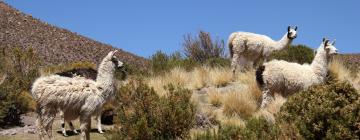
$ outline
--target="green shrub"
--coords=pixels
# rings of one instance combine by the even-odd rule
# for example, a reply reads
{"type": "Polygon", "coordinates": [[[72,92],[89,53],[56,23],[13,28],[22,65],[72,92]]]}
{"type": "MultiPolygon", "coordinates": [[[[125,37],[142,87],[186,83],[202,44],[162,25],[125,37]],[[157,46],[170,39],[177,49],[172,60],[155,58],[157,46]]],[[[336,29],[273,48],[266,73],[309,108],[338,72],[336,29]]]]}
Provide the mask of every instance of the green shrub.
{"type": "Polygon", "coordinates": [[[310,48],[304,45],[290,45],[283,50],[272,53],[269,60],[274,59],[278,59],[287,61],[292,62],[301,63],[299,64],[307,63],[311,63],[314,57],[314,51],[310,48]]]}
{"type": "Polygon", "coordinates": [[[359,139],[360,133],[360,104],[359,95],[356,91],[350,84],[338,81],[334,79],[331,80],[326,84],[314,86],[307,90],[291,96],[281,109],[281,110],[276,119],[281,123],[295,124],[302,136],[307,139],[359,139]]]}
{"type": "Polygon", "coordinates": [[[166,87],[168,92],[166,96],[161,97],[152,89],[139,80],[131,80],[129,84],[119,89],[118,100],[122,103],[121,107],[117,111],[118,115],[115,119],[117,125],[122,127],[116,127],[112,132],[107,135],[107,139],[167,139],[184,138],[188,137],[190,129],[192,128],[195,118],[195,107],[190,100],[191,94],[189,90],[170,85],[166,87]]]}
{"type": "Polygon", "coordinates": [[[221,126],[220,124],[218,131],[212,130],[208,130],[204,133],[196,134],[193,139],[198,140],[210,140],[214,139],[219,140],[223,140],[244,139],[279,139],[280,134],[280,130],[278,126],[270,123],[268,122],[263,118],[253,118],[249,120],[248,120],[245,127],[242,127],[234,125],[225,125],[221,126]]]}
{"type": "Polygon", "coordinates": [[[20,125],[20,114],[25,113],[28,111],[33,111],[35,104],[29,92],[32,83],[38,75],[38,71],[37,71],[40,61],[36,56],[32,49],[23,50],[18,47],[10,48],[3,49],[4,52],[0,53],[2,59],[2,63],[0,63],[0,67],[2,67],[2,73],[7,74],[6,78],[0,87],[0,126],[4,127],[8,125],[20,125]]]}

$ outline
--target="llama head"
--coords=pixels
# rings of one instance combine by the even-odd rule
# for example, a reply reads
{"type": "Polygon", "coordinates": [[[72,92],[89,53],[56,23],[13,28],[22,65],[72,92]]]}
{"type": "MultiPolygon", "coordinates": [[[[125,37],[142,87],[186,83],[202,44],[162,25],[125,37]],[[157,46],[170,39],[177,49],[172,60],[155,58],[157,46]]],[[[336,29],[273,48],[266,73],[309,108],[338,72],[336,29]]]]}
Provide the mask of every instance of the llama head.
{"type": "Polygon", "coordinates": [[[291,26],[288,26],[287,31],[287,37],[290,39],[295,39],[297,36],[297,26],[294,27],[296,28],[291,28],[291,26]]]}
{"type": "Polygon", "coordinates": [[[335,40],[331,42],[330,41],[330,40],[323,38],[323,40],[322,44],[323,48],[328,56],[336,55],[338,52],[337,48],[333,45],[335,45],[335,40]]]}
{"type": "Polygon", "coordinates": [[[115,55],[115,53],[118,51],[116,50],[114,51],[109,52],[105,59],[105,61],[110,62],[111,62],[111,65],[115,68],[123,68],[124,66],[123,62],[122,62],[119,60],[118,59],[115,55]]]}

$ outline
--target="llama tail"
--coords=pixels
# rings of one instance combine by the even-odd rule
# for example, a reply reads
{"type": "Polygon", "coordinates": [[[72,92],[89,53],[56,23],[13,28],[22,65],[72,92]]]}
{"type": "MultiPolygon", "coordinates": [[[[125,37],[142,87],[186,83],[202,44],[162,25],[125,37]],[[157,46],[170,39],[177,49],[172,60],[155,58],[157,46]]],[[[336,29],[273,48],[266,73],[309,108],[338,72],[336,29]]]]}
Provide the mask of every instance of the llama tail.
{"type": "Polygon", "coordinates": [[[237,34],[233,33],[229,36],[228,40],[227,44],[228,42],[228,48],[230,53],[230,57],[232,58],[234,53],[233,49],[233,45],[232,42],[236,35],[237,34]]]}
{"type": "Polygon", "coordinates": [[[265,67],[266,66],[262,65],[258,67],[255,74],[256,76],[256,80],[259,87],[263,87],[265,83],[264,84],[263,73],[265,69],[265,67]]]}

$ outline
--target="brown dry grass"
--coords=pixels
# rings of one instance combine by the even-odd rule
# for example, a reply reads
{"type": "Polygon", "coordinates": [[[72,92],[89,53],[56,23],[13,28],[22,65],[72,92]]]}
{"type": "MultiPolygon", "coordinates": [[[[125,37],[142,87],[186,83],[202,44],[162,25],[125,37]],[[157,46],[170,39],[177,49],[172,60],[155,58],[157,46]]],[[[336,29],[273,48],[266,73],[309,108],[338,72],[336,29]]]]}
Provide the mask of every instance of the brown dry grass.
{"type": "Polygon", "coordinates": [[[211,85],[218,87],[224,86],[230,82],[231,80],[232,82],[233,76],[230,68],[226,68],[216,67],[212,69],[211,69],[209,73],[210,77],[209,75],[209,81],[211,85]]]}
{"type": "Polygon", "coordinates": [[[224,100],[224,108],[223,113],[228,116],[234,116],[236,115],[242,118],[246,119],[252,117],[252,116],[255,112],[257,109],[257,105],[258,107],[256,100],[249,91],[250,90],[243,90],[239,89],[241,90],[234,90],[227,94],[227,95],[224,100]]]}
{"type": "Polygon", "coordinates": [[[163,95],[165,92],[163,88],[164,86],[169,84],[173,84],[185,87],[191,90],[201,89],[202,88],[212,86],[224,86],[231,82],[232,80],[232,74],[230,70],[230,68],[212,68],[204,66],[202,67],[198,67],[193,70],[194,71],[188,72],[184,69],[179,67],[177,67],[173,69],[169,72],[163,75],[152,77],[147,78],[146,80],[149,86],[153,87],[155,91],[156,91],[160,94],[158,95],[163,95]]]}
{"type": "Polygon", "coordinates": [[[211,88],[209,88],[208,91],[208,95],[209,103],[216,107],[217,107],[221,106],[223,101],[223,97],[222,93],[220,93],[213,87],[211,88]]]}
{"type": "Polygon", "coordinates": [[[329,71],[335,75],[335,77],[341,81],[347,82],[351,83],[354,87],[356,89],[359,91],[360,91],[360,72],[355,73],[350,70],[350,68],[346,67],[346,66],[343,61],[342,61],[338,59],[334,59],[330,62],[329,67],[329,71]]]}

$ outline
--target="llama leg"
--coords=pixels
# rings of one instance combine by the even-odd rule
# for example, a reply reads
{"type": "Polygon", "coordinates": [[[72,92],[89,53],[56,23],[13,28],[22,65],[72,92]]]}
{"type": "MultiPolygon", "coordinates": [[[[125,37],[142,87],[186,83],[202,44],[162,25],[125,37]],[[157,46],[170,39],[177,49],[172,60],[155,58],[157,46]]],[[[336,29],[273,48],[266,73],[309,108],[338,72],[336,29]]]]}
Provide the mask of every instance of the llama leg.
{"type": "Polygon", "coordinates": [[[69,135],[66,134],[65,123],[64,114],[61,110],[60,112],[61,125],[61,129],[63,136],[67,137],[69,135]]]}
{"type": "Polygon", "coordinates": [[[56,113],[50,113],[46,115],[44,115],[45,117],[44,116],[45,122],[44,120],[45,128],[46,131],[45,131],[48,136],[50,140],[52,140],[52,125],[55,118],[56,113]]]}
{"type": "Polygon", "coordinates": [[[274,93],[271,92],[268,88],[264,88],[262,92],[262,102],[260,108],[263,109],[274,99],[274,93]]]}
{"type": "MultiPolygon", "coordinates": [[[[97,124],[98,130],[98,132],[102,134],[103,133],[104,133],[102,129],[101,118],[101,113],[100,113],[96,115],[97,124]]],[[[100,110],[100,112],[101,112],[101,111],[100,110]]]]}
{"type": "Polygon", "coordinates": [[[70,127],[71,130],[76,134],[78,134],[77,130],[75,129],[72,122],[70,120],[68,123],[70,127]]]}
{"type": "Polygon", "coordinates": [[[42,114],[39,113],[36,121],[37,131],[39,135],[39,139],[42,140],[44,140],[44,136],[45,136],[43,124],[42,114]]]}
{"type": "Polygon", "coordinates": [[[238,67],[239,61],[238,63],[239,59],[239,55],[237,53],[233,54],[233,55],[231,63],[231,66],[234,77],[235,76],[237,65],[238,67]]]}
{"type": "Polygon", "coordinates": [[[239,64],[238,64],[240,68],[241,73],[242,72],[245,72],[246,71],[247,63],[248,65],[247,59],[243,56],[239,56],[239,62],[238,60],[239,64]]]}
{"type": "Polygon", "coordinates": [[[90,136],[89,133],[91,126],[91,117],[80,117],[80,124],[81,136],[81,140],[90,140],[90,136]]]}
{"type": "Polygon", "coordinates": [[[254,64],[254,62],[250,60],[248,60],[246,64],[246,68],[244,69],[248,70],[252,69],[254,64]]]}

